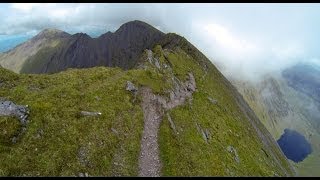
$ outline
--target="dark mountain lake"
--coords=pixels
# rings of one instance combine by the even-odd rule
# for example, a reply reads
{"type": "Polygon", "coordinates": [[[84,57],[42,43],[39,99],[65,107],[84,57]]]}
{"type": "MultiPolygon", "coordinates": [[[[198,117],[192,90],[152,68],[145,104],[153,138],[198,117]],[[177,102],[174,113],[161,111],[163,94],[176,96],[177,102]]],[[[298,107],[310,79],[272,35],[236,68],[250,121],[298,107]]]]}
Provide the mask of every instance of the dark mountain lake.
{"type": "Polygon", "coordinates": [[[285,129],[284,132],[280,138],[277,142],[285,155],[286,155],[287,158],[297,163],[298,162],[303,161],[312,151],[311,144],[307,141],[305,137],[298,132],[294,130],[289,129],[285,129]]]}

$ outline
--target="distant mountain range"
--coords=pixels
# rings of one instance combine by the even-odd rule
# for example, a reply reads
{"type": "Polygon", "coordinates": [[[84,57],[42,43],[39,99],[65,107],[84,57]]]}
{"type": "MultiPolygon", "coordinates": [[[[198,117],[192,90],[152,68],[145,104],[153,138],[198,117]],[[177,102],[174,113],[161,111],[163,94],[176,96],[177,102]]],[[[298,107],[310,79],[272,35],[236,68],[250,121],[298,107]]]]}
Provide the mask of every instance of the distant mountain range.
{"type": "Polygon", "coordinates": [[[19,44],[20,44],[33,37],[30,35],[18,35],[14,36],[0,35],[0,53],[2,53],[11,49],[12,49],[19,44]]]}
{"type": "Polygon", "coordinates": [[[27,73],[52,73],[61,71],[70,68],[78,68],[100,66],[106,66],[113,67],[117,66],[126,69],[132,68],[136,63],[135,61],[144,49],[153,47],[160,39],[164,38],[165,34],[153,27],[141,21],[134,21],[123,25],[114,33],[108,32],[97,38],[92,38],[88,35],[84,33],[79,33],[72,35],[62,31],[54,29],[47,29],[41,32],[29,41],[24,43],[8,52],[5,53],[0,56],[0,64],[3,66],[16,72],[27,73]]]}

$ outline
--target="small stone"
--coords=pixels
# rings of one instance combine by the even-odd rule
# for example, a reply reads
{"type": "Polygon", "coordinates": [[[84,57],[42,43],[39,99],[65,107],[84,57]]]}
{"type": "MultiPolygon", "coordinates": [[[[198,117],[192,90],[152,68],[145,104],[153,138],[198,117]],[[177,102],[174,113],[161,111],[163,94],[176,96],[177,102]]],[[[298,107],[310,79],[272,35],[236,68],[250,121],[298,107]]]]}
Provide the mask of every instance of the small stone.
{"type": "Polygon", "coordinates": [[[17,141],[17,138],[15,137],[12,138],[12,142],[14,145],[17,141]]]}
{"type": "Polygon", "coordinates": [[[210,97],[208,97],[208,100],[213,104],[217,104],[218,101],[217,100],[210,97]]]}
{"type": "Polygon", "coordinates": [[[100,112],[91,112],[85,111],[81,111],[81,114],[84,116],[98,116],[103,114],[100,112]]]}
{"type": "Polygon", "coordinates": [[[118,131],[116,129],[112,128],[111,127],[111,131],[115,133],[116,134],[118,134],[118,131]]]}
{"type": "Polygon", "coordinates": [[[132,82],[128,81],[127,80],[126,89],[127,90],[131,92],[137,92],[138,90],[134,85],[132,82]]]}

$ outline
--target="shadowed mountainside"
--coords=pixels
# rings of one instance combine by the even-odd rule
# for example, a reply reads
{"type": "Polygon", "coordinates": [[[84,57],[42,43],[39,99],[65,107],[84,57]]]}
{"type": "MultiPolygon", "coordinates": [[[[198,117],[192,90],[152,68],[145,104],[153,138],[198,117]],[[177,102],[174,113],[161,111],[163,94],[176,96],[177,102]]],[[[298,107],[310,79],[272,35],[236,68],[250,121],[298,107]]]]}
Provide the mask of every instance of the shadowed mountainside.
{"type": "Polygon", "coordinates": [[[58,45],[54,47],[47,47],[40,50],[31,57],[27,59],[22,68],[20,73],[52,73],[62,71],[68,68],[85,68],[98,66],[119,67],[126,69],[130,69],[135,65],[139,55],[147,48],[152,48],[165,34],[153,27],[141,21],[132,21],[122,25],[115,33],[108,32],[97,38],[92,38],[86,34],[80,33],[75,34],[64,40],[58,45]]]}

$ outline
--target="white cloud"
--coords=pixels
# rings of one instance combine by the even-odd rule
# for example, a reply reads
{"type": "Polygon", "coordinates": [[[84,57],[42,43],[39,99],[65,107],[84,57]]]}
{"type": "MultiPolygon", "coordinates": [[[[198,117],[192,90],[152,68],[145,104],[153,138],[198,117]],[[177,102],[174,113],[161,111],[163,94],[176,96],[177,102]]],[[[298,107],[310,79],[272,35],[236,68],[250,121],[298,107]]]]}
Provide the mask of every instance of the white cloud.
{"type": "Polygon", "coordinates": [[[248,36],[244,36],[231,30],[230,28],[220,23],[216,23],[211,20],[199,22],[194,23],[192,27],[193,31],[193,39],[195,35],[197,40],[196,46],[215,62],[213,63],[220,65],[221,69],[226,76],[243,79],[254,80],[258,79],[267,73],[279,71],[300,61],[306,56],[304,45],[293,40],[287,41],[283,41],[280,39],[277,41],[256,41],[248,36]]]}
{"type": "Polygon", "coordinates": [[[53,11],[49,12],[49,15],[53,18],[66,18],[67,13],[68,15],[68,10],[66,9],[54,9],[56,10],[51,10],[53,11]]]}
{"type": "Polygon", "coordinates": [[[213,38],[209,40],[211,40],[215,41],[223,48],[237,55],[237,56],[242,55],[242,56],[248,53],[253,53],[258,50],[258,49],[255,44],[251,43],[244,39],[241,39],[237,37],[233,34],[225,27],[219,24],[209,23],[203,25],[204,33],[207,33],[204,35],[209,37],[207,38],[213,38]]]}
{"type": "Polygon", "coordinates": [[[7,11],[0,21],[0,34],[18,34],[22,33],[33,34],[48,27],[60,29],[71,33],[82,32],[88,33],[114,31],[125,22],[138,19],[144,21],[165,32],[174,32],[185,37],[215,63],[226,67],[226,71],[233,76],[243,78],[248,78],[278,69],[279,70],[302,60],[320,62],[316,60],[309,60],[312,58],[319,59],[320,54],[318,49],[320,26],[318,20],[320,16],[319,5],[281,5],[273,4],[269,5],[247,4],[127,4],[74,4],[70,3],[66,4],[53,3],[47,4],[26,4],[21,3],[10,5],[7,11]]]}
{"type": "Polygon", "coordinates": [[[13,8],[19,10],[28,12],[29,11],[33,9],[33,8],[41,5],[41,3],[12,3],[11,6],[13,8]]]}

